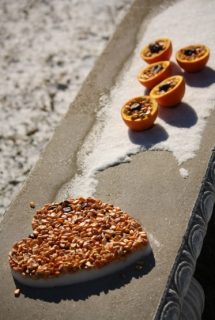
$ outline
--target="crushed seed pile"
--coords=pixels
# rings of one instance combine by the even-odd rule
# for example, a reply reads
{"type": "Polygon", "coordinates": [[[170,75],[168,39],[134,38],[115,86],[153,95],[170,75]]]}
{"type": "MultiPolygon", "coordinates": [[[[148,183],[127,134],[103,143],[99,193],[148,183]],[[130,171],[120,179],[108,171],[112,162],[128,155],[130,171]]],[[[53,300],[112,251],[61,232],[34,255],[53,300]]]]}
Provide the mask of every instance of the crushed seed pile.
{"type": "Polygon", "coordinates": [[[185,49],[181,49],[179,53],[180,59],[187,61],[194,61],[199,58],[203,56],[206,52],[206,50],[205,46],[198,45],[196,46],[190,46],[185,49]]]}
{"type": "Polygon", "coordinates": [[[164,67],[162,63],[158,62],[158,63],[152,66],[149,66],[146,70],[145,68],[144,73],[141,74],[141,77],[144,81],[144,79],[148,79],[156,75],[164,69],[164,67]]]}
{"type": "Polygon", "coordinates": [[[186,169],[185,161],[194,158],[198,153],[203,132],[207,125],[208,118],[215,106],[215,83],[214,79],[215,59],[210,58],[206,68],[200,72],[190,77],[186,84],[186,92],[180,108],[175,108],[172,113],[163,117],[158,116],[156,120],[157,125],[148,132],[146,137],[138,137],[139,143],[133,142],[128,134],[127,129],[121,120],[120,109],[130,98],[143,95],[143,88],[135,77],[143,66],[143,61],[140,57],[141,50],[154,39],[158,39],[165,36],[173,41],[173,53],[171,58],[174,62],[176,52],[187,44],[194,43],[204,43],[213,53],[215,49],[214,35],[215,23],[214,14],[215,2],[209,0],[206,7],[201,0],[182,0],[175,2],[170,6],[160,12],[147,23],[147,28],[143,27],[137,35],[139,41],[129,61],[118,76],[116,85],[112,87],[109,95],[102,97],[100,105],[103,111],[98,116],[97,124],[89,134],[79,153],[76,161],[78,174],[63,186],[58,194],[58,199],[66,198],[69,193],[75,196],[83,195],[91,196],[95,194],[98,181],[97,173],[110,167],[124,162],[132,161],[132,155],[148,150],[158,150],[171,152],[179,166],[183,165],[186,169]]]}
{"type": "Polygon", "coordinates": [[[124,111],[126,115],[130,117],[132,120],[136,120],[143,119],[149,115],[152,111],[152,104],[149,97],[143,97],[142,100],[138,99],[137,101],[133,100],[128,104],[124,107],[124,111]]]}
{"type": "Polygon", "coordinates": [[[130,0],[112,0],[107,2],[96,0],[66,0],[58,1],[32,0],[12,1],[2,0],[0,8],[0,39],[1,43],[0,62],[0,150],[1,157],[0,166],[0,220],[15,194],[19,189],[44,147],[50,139],[56,126],[67,110],[96,59],[100,54],[114,30],[131,3],[130,0]]]}
{"type": "Polygon", "coordinates": [[[32,222],[33,233],[26,238],[16,243],[13,247],[9,255],[10,266],[14,271],[37,278],[46,278],[88,269],[96,268],[100,268],[113,261],[118,260],[139,249],[146,247],[148,240],[146,234],[139,223],[127,213],[122,211],[120,208],[93,198],[80,198],[78,199],[69,199],[63,202],[48,204],[36,212],[32,222]]]}

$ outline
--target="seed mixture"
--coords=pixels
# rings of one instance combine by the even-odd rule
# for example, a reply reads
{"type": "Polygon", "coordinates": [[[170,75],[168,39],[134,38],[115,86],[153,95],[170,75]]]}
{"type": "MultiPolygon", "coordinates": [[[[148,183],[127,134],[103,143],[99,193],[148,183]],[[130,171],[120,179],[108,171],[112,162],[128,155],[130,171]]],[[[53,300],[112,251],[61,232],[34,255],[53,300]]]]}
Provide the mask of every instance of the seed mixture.
{"type": "Polygon", "coordinates": [[[14,290],[14,295],[15,297],[19,297],[21,292],[19,288],[18,288],[14,290]]]}
{"type": "Polygon", "coordinates": [[[166,93],[171,90],[177,85],[178,81],[176,78],[171,78],[171,79],[164,83],[158,86],[156,92],[155,92],[157,95],[166,93]]]}
{"type": "Polygon", "coordinates": [[[183,60],[192,61],[197,59],[201,57],[206,53],[206,49],[205,46],[190,46],[183,49],[181,49],[179,53],[179,56],[181,60],[183,60]]]}
{"type": "Polygon", "coordinates": [[[33,208],[37,207],[36,206],[34,202],[32,200],[30,203],[30,207],[33,208]]]}
{"type": "Polygon", "coordinates": [[[141,120],[147,117],[152,111],[152,104],[150,100],[150,98],[145,97],[136,101],[134,100],[128,104],[124,107],[124,113],[132,119],[130,120],[141,120]]]}
{"type": "Polygon", "coordinates": [[[55,277],[67,273],[72,273],[81,270],[96,268],[100,268],[113,261],[118,260],[144,247],[148,244],[148,239],[140,224],[133,218],[119,208],[96,199],[90,198],[81,198],[77,199],[69,199],[60,203],[47,204],[42,208],[36,212],[32,222],[33,233],[26,238],[16,243],[9,254],[9,262],[12,270],[20,273],[25,276],[29,276],[35,278],[42,278],[55,277]]]}
{"type": "Polygon", "coordinates": [[[145,71],[141,74],[140,79],[146,80],[153,77],[163,70],[164,68],[163,64],[162,63],[158,63],[152,66],[150,66],[144,70],[145,71]]]}
{"type": "Polygon", "coordinates": [[[166,45],[164,40],[158,40],[153,43],[149,44],[144,53],[146,55],[144,56],[150,57],[154,55],[152,54],[159,53],[165,49],[166,45]]]}

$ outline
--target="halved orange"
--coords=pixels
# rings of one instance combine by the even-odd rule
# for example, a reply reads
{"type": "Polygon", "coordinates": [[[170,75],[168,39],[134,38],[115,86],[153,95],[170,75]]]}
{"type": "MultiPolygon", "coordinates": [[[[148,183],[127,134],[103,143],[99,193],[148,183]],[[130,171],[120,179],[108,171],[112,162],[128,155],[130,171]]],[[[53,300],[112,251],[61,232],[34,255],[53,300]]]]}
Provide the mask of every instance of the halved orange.
{"type": "Polygon", "coordinates": [[[149,96],[139,96],[131,99],[125,103],[121,110],[121,115],[123,120],[130,129],[134,131],[142,131],[151,127],[152,127],[157,116],[158,112],[158,107],[157,103],[154,99],[149,96]]]}
{"type": "Polygon", "coordinates": [[[166,38],[162,38],[158,39],[154,42],[149,44],[142,49],[140,54],[142,59],[145,61],[150,64],[155,62],[169,60],[170,57],[172,53],[172,44],[170,39],[166,38]]]}
{"type": "Polygon", "coordinates": [[[190,72],[197,72],[203,69],[205,66],[209,58],[210,52],[209,48],[206,46],[201,44],[197,44],[195,45],[190,45],[183,48],[177,51],[176,55],[176,59],[178,63],[185,71],[190,72]]]}
{"type": "Polygon", "coordinates": [[[172,73],[171,67],[171,63],[168,61],[161,61],[159,62],[158,62],[151,64],[145,68],[140,71],[137,77],[138,81],[144,86],[149,89],[151,89],[156,85],[168,77],[170,77],[172,73]]]}
{"type": "Polygon", "coordinates": [[[183,77],[184,76],[176,75],[168,78],[163,81],[156,86],[151,90],[150,95],[154,100],[155,98],[157,102],[160,106],[169,107],[174,106],[179,103],[182,99],[184,95],[185,91],[185,81],[183,77]]]}

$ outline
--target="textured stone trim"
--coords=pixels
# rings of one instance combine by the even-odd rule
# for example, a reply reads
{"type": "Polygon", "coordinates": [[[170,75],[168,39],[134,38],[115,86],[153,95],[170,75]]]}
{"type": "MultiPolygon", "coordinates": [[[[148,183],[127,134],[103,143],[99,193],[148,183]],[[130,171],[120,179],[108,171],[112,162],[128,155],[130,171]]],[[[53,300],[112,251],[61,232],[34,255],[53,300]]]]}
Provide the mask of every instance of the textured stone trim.
{"type": "Polygon", "coordinates": [[[181,317],[183,301],[186,294],[190,286],[191,281],[195,268],[197,259],[201,251],[205,235],[207,231],[207,226],[212,214],[215,201],[215,149],[213,149],[206,173],[198,196],[194,207],[191,216],[182,244],[180,248],[173,267],[164,293],[154,319],[157,320],[177,320],[181,317]]]}
{"type": "Polygon", "coordinates": [[[200,320],[202,319],[202,315],[204,308],[205,299],[204,292],[201,286],[195,278],[192,278],[189,289],[184,299],[183,304],[181,315],[180,319],[183,320],[192,320],[190,319],[200,320]]]}

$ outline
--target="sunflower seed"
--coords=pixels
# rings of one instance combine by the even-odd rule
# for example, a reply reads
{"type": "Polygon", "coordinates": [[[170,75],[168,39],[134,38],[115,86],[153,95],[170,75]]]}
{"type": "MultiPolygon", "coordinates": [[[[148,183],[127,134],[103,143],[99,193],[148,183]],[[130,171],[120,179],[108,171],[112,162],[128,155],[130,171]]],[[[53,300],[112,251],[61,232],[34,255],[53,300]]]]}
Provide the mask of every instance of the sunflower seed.
{"type": "Polygon", "coordinates": [[[150,48],[151,53],[159,53],[162,49],[163,51],[163,46],[158,43],[153,43],[149,45],[149,50],[150,48]]]}
{"type": "Polygon", "coordinates": [[[160,86],[159,87],[159,91],[162,92],[160,91],[166,92],[171,88],[171,84],[170,83],[166,83],[160,86]]]}
{"type": "Polygon", "coordinates": [[[68,207],[65,207],[62,209],[64,213],[68,213],[72,211],[72,208],[70,206],[66,206],[68,207]]]}
{"type": "Polygon", "coordinates": [[[132,103],[134,104],[130,105],[130,110],[134,111],[137,110],[137,111],[140,110],[141,106],[141,104],[139,103],[132,103]]]}

